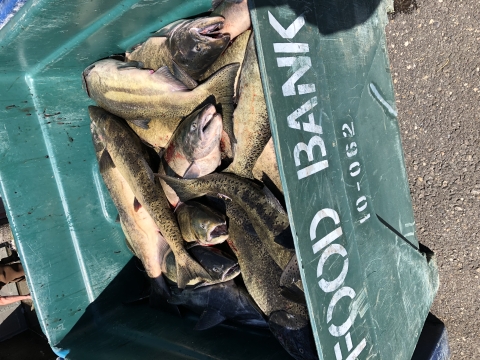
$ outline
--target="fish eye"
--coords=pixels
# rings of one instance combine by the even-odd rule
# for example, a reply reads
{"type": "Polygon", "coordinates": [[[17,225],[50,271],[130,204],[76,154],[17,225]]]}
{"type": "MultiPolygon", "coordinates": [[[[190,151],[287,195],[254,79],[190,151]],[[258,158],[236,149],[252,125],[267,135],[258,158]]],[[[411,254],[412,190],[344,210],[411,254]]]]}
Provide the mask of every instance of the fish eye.
{"type": "Polygon", "coordinates": [[[192,130],[196,130],[197,129],[197,125],[195,121],[193,124],[192,122],[191,128],[192,130]]]}
{"type": "Polygon", "coordinates": [[[206,225],[202,223],[201,226],[202,229],[206,229],[206,225]]]}
{"type": "Polygon", "coordinates": [[[200,50],[201,52],[201,48],[199,44],[198,43],[195,47],[195,51],[199,52],[200,50]]]}
{"type": "Polygon", "coordinates": [[[219,267],[215,266],[213,268],[214,273],[215,272],[220,272],[221,269],[219,267]]]}

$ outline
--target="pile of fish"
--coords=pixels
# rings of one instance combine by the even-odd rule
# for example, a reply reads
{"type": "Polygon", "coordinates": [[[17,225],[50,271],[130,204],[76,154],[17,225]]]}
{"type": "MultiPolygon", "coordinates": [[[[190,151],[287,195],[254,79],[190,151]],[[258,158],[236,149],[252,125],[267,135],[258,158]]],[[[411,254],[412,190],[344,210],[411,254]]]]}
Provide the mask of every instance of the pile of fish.
{"type": "Polygon", "coordinates": [[[215,5],[209,17],[177,21],[161,29],[143,43],[133,47],[121,56],[116,55],[96,62],[83,70],[83,85],[88,95],[98,106],[89,106],[92,136],[101,175],[119,213],[119,220],[130,249],[141,261],[151,284],[149,301],[151,306],[177,311],[178,305],[200,314],[196,329],[205,330],[226,320],[245,325],[269,328],[285,349],[296,359],[317,359],[316,351],[286,211],[278,199],[283,197],[273,145],[246,0],[227,0],[215,5]]]}

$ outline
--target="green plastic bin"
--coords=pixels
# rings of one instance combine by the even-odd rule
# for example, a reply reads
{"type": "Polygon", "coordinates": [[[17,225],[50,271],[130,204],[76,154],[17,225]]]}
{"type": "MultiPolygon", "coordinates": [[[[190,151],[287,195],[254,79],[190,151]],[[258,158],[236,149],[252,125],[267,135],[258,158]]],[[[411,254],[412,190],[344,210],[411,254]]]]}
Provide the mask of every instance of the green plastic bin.
{"type": "MultiPolygon", "coordinates": [[[[250,5],[260,65],[280,171],[318,351],[320,359],[410,359],[438,285],[434,255],[418,245],[399,133],[385,41],[386,5],[378,0],[327,0],[281,1],[253,0],[250,5]]],[[[0,32],[0,189],[43,331],[56,352],[67,359],[187,359],[286,359],[290,358],[269,332],[223,325],[203,332],[194,331],[195,316],[182,319],[142,305],[125,305],[121,302],[142,290],[143,278],[126,246],[119,224],[115,223],[116,211],[99,174],[90,135],[87,108],[92,102],[82,89],[80,71],[96,60],[119,52],[147,38],[150,33],[175,20],[209,11],[210,1],[103,0],[81,1],[55,0],[29,0],[0,32]]]]}

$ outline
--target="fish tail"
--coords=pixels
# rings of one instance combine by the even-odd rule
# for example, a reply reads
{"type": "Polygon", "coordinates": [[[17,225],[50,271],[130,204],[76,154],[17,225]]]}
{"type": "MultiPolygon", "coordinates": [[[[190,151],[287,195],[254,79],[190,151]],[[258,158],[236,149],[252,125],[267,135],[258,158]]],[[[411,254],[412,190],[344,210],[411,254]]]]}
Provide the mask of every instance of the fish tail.
{"type": "Polygon", "coordinates": [[[187,185],[193,184],[198,180],[194,179],[180,179],[176,178],[166,175],[160,174],[156,174],[156,176],[165,181],[167,185],[169,185],[175,192],[182,202],[188,201],[188,200],[205,195],[205,193],[196,191],[187,185]]]}
{"type": "Polygon", "coordinates": [[[201,85],[206,87],[209,91],[211,93],[215,95],[216,101],[222,105],[223,128],[229,137],[233,148],[236,141],[234,134],[233,118],[234,104],[234,87],[237,74],[240,67],[240,63],[232,63],[221,68],[207,79],[205,83],[201,85]]]}
{"type": "Polygon", "coordinates": [[[183,255],[176,255],[177,272],[177,286],[182,289],[192,280],[197,280],[200,282],[207,282],[212,280],[211,276],[208,273],[199,263],[192,259],[188,253],[184,252],[183,255]]]}

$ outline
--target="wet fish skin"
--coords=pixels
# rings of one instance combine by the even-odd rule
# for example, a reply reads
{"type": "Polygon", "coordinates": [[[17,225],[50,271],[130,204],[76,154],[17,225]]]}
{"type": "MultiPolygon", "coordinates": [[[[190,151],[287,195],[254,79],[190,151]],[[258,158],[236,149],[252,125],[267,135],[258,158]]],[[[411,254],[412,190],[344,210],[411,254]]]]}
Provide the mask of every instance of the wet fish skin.
{"type": "Polygon", "coordinates": [[[109,167],[101,160],[110,158],[115,167],[125,179],[126,183],[129,185],[137,200],[151,216],[170,247],[174,253],[177,260],[177,270],[178,286],[182,288],[190,279],[198,279],[206,282],[211,279],[208,273],[196,262],[192,259],[183,246],[183,240],[175,217],[163,192],[154,179],[153,173],[142,154],[142,144],[140,140],[126,124],[123,120],[98,107],[90,106],[89,111],[91,122],[91,128],[95,138],[99,139],[102,143],[104,148],[100,162],[100,168],[109,167]]]}
{"type": "Polygon", "coordinates": [[[229,33],[232,40],[247,30],[251,27],[251,23],[250,14],[248,8],[248,4],[247,0],[243,0],[241,1],[234,1],[236,2],[225,1],[219,5],[214,10],[211,15],[218,15],[224,17],[225,20],[221,31],[224,33],[229,33]]]}
{"type": "Polygon", "coordinates": [[[276,264],[259,238],[251,232],[249,220],[244,210],[233,202],[228,202],[227,207],[227,215],[229,219],[229,227],[230,235],[228,242],[237,257],[240,266],[242,270],[242,275],[246,288],[259,307],[269,318],[269,327],[282,345],[296,359],[303,359],[308,360],[316,358],[309,356],[316,353],[310,326],[308,312],[305,306],[289,300],[282,295],[283,290],[280,284],[282,269],[276,264]],[[306,357],[298,357],[303,352],[306,357]]]}
{"type": "Polygon", "coordinates": [[[268,119],[268,115],[260,74],[253,35],[252,33],[248,42],[244,59],[240,73],[237,91],[237,100],[238,104],[234,112],[234,133],[237,138],[237,142],[235,146],[235,157],[229,167],[223,171],[234,173],[240,176],[253,179],[253,175],[252,171],[258,158],[262,153],[271,136],[270,124],[268,119]]]}
{"type": "Polygon", "coordinates": [[[283,194],[283,190],[282,186],[279,172],[278,165],[276,158],[274,146],[272,137],[268,142],[260,156],[257,160],[253,169],[253,174],[255,178],[259,180],[264,181],[264,176],[266,175],[279,191],[283,194]]]}
{"type": "Polygon", "coordinates": [[[318,356],[310,324],[302,317],[282,310],[272,313],[269,319],[269,328],[285,349],[295,360],[318,360],[318,356]]]}
{"type": "Polygon", "coordinates": [[[224,18],[220,16],[204,17],[191,20],[183,20],[175,22],[172,25],[160,30],[155,36],[151,37],[144,43],[138,46],[131,52],[127,52],[126,57],[129,61],[139,61],[143,62],[145,67],[156,70],[164,66],[168,66],[171,72],[174,73],[173,62],[180,66],[190,77],[197,79],[220,55],[228,45],[231,37],[227,32],[220,31],[224,25],[224,18]]]}
{"type": "Polygon", "coordinates": [[[293,252],[276,243],[276,239],[284,237],[286,232],[290,232],[288,216],[275,197],[264,186],[263,188],[252,181],[245,179],[234,174],[226,173],[212,173],[201,178],[195,179],[179,179],[163,175],[157,175],[163,180],[172,187],[182,201],[186,201],[200,196],[209,194],[217,196],[227,197],[240,206],[247,214],[256,232],[277,264],[283,269],[288,263],[292,256],[293,252]]]}
{"type": "Polygon", "coordinates": [[[287,310],[292,313],[303,316],[308,319],[308,315],[305,307],[297,303],[288,300],[282,294],[282,289],[280,285],[280,279],[283,271],[270,255],[260,236],[253,234],[250,229],[250,221],[245,211],[233,201],[227,203],[227,215],[229,219],[229,238],[227,241],[237,258],[242,272],[242,276],[248,291],[262,311],[268,316],[273,312],[279,310],[287,310]]]}
{"type": "Polygon", "coordinates": [[[222,105],[223,129],[231,139],[235,142],[233,131],[233,101],[235,77],[240,64],[230,64],[219,70],[203,83],[192,90],[188,90],[186,86],[171,74],[167,67],[163,67],[154,72],[150,70],[133,68],[117,69],[126,63],[113,59],[105,59],[97,62],[85,69],[83,75],[88,95],[101,107],[115,115],[127,120],[129,125],[143,141],[156,148],[164,148],[182,119],[190,114],[209,99],[213,97],[217,103],[222,105]]]}
{"type": "MultiPolygon", "coordinates": [[[[133,206],[135,195],[124,178],[113,164],[106,166],[105,165],[100,168],[103,180],[119,213],[120,222],[128,243],[136,256],[141,260],[151,284],[151,288],[149,300],[152,307],[160,307],[168,309],[174,312],[178,311],[170,305],[165,302],[170,296],[170,292],[163,277],[159,260],[162,258],[164,253],[169,249],[168,245],[159,232],[158,228],[151,217],[143,208],[135,211],[133,206]]],[[[104,150],[98,135],[92,137],[96,151],[97,160],[100,161],[104,150]]],[[[106,158],[102,161],[111,161],[111,158],[106,158]]]]}
{"type": "Polygon", "coordinates": [[[268,326],[261,312],[252,300],[246,291],[236,285],[233,281],[223,283],[197,289],[186,289],[180,292],[177,288],[172,288],[172,296],[169,300],[170,304],[183,305],[192,311],[202,315],[195,328],[197,330],[204,330],[216,325],[226,320],[229,320],[240,324],[265,328],[268,326]]]}
{"type": "Polygon", "coordinates": [[[188,201],[178,205],[175,211],[182,235],[185,241],[190,242],[196,242],[202,245],[215,245],[224,242],[228,237],[227,225],[225,216],[219,212],[207,206],[195,201],[188,201]]]}
{"type": "MultiPolygon", "coordinates": [[[[186,284],[188,286],[194,286],[197,288],[205,286],[209,286],[215,284],[228,281],[233,279],[240,274],[241,269],[240,268],[237,261],[218,249],[211,247],[197,246],[192,247],[188,250],[192,257],[198,261],[207,271],[210,275],[212,279],[207,282],[201,283],[197,280],[193,280],[186,284]]],[[[175,267],[175,258],[172,252],[167,252],[163,261],[162,262],[162,268],[166,278],[175,284],[177,281],[175,267]]]]}
{"type": "MultiPolygon", "coordinates": [[[[159,169],[159,173],[171,176],[194,178],[203,176],[212,172],[217,168],[221,161],[220,141],[222,132],[222,116],[216,112],[215,106],[211,104],[207,104],[206,106],[194,112],[181,122],[169,142],[163,154],[163,160],[160,165],[159,169]]],[[[173,190],[163,180],[159,180],[171,205],[175,207],[179,201],[178,197],[173,190]]]]}
{"type": "MultiPolygon", "coordinates": [[[[207,69],[205,73],[201,76],[199,80],[202,81],[206,79],[221,68],[228,64],[235,63],[243,63],[247,46],[251,31],[247,30],[236,38],[232,42],[213,64],[207,69]]],[[[237,89],[238,76],[240,72],[240,68],[239,70],[235,84],[235,89],[237,89]]]]}

